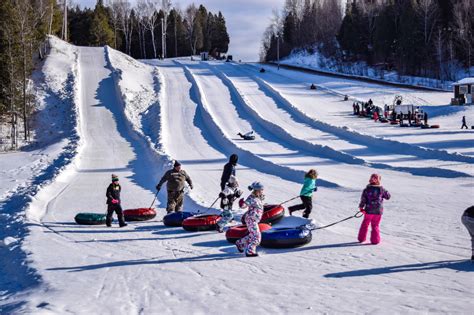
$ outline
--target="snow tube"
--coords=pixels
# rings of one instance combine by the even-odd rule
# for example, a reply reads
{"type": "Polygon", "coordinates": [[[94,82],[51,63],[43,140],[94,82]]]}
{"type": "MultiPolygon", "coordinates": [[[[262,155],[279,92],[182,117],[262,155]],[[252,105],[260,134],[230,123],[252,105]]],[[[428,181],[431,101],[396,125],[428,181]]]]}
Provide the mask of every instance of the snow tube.
{"type": "Polygon", "coordinates": [[[165,226],[174,227],[181,227],[182,225],[183,220],[190,217],[195,215],[195,214],[187,212],[183,212],[179,211],[180,212],[173,212],[168,214],[163,217],[163,222],[165,226]]]}
{"type": "Polygon", "coordinates": [[[422,125],[421,128],[424,129],[429,129],[430,127],[430,125],[422,125]]]}
{"type": "Polygon", "coordinates": [[[379,121],[382,123],[387,123],[390,121],[388,119],[384,118],[379,118],[379,121]]]}
{"type": "Polygon", "coordinates": [[[417,127],[418,128],[422,126],[422,124],[420,123],[414,123],[410,124],[410,127],[417,127]]]}
{"type": "Polygon", "coordinates": [[[248,136],[244,135],[242,138],[245,140],[255,140],[255,136],[253,135],[248,136]]]}
{"type": "MultiPolygon", "coordinates": [[[[234,243],[241,238],[242,238],[248,235],[248,230],[246,225],[239,225],[231,227],[227,230],[226,235],[227,242],[234,243]]],[[[259,228],[261,232],[268,230],[272,228],[269,224],[261,223],[259,223],[259,228]]]]}
{"type": "Polygon", "coordinates": [[[400,127],[409,127],[409,124],[405,123],[401,124],[400,123],[400,127]]]}
{"type": "Polygon", "coordinates": [[[308,243],[312,240],[312,234],[311,230],[306,229],[299,227],[295,228],[273,228],[269,230],[262,232],[262,240],[260,245],[263,247],[272,248],[292,248],[304,245],[308,243]]]}
{"type": "Polygon", "coordinates": [[[106,220],[106,215],[104,214],[90,213],[78,213],[75,217],[74,219],[77,224],[86,225],[101,225],[105,224],[106,220]]]}
{"type": "MultiPolygon", "coordinates": [[[[284,207],[280,205],[265,205],[264,208],[264,212],[260,221],[260,223],[264,223],[271,224],[276,223],[281,220],[284,216],[284,207]]],[[[245,223],[245,213],[242,217],[241,221],[244,225],[245,223]]]]}
{"type": "Polygon", "coordinates": [[[196,215],[198,216],[193,216],[185,219],[182,223],[182,226],[185,230],[190,231],[202,231],[215,230],[216,228],[217,222],[222,218],[218,215],[196,215]]]}
{"type": "Polygon", "coordinates": [[[437,129],[441,127],[438,125],[431,125],[430,128],[437,129]]]}
{"type": "Polygon", "coordinates": [[[396,125],[400,123],[399,122],[398,120],[393,121],[395,120],[390,121],[391,126],[392,125],[396,125]]]}
{"type": "Polygon", "coordinates": [[[144,221],[153,219],[156,215],[156,211],[152,209],[148,208],[139,208],[137,209],[130,209],[123,211],[124,217],[126,221],[144,221]]]}

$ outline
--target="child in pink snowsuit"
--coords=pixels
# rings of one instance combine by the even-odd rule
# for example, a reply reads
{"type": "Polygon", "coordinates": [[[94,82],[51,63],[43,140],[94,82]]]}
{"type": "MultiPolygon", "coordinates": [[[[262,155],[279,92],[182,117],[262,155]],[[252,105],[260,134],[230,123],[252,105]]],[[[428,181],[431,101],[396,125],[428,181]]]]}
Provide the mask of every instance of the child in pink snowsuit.
{"type": "Polygon", "coordinates": [[[258,182],[254,182],[249,188],[252,192],[245,201],[242,198],[239,202],[239,206],[242,208],[249,208],[245,216],[245,221],[249,234],[236,242],[236,246],[240,253],[245,251],[246,257],[254,257],[259,256],[256,249],[261,241],[261,233],[258,225],[262,217],[264,210],[264,203],[263,185],[258,182]]]}
{"type": "Polygon", "coordinates": [[[364,213],[364,218],[359,230],[358,239],[362,244],[366,239],[369,226],[371,224],[371,243],[375,245],[380,242],[380,233],[379,226],[383,212],[383,200],[385,199],[389,200],[391,196],[389,192],[382,187],[380,183],[381,179],[381,176],[377,174],[372,174],[370,178],[369,183],[362,193],[361,200],[359,205],[360,211],[364,213]]]}

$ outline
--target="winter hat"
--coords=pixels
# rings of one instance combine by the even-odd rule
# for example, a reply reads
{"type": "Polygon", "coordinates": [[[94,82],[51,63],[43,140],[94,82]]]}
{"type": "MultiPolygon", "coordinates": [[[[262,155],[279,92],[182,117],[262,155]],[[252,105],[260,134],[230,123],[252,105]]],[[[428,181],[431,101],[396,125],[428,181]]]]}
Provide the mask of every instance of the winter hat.
{"type": "Polygon", "coordinates": [[[231,175],[229,178],[228,183],[233,186],[238,186],[238,181],[236,177],[237,176],[231,175]]]}
{"type": "Polygon", "coordinates": [[[117,175],[113,174],[111,176],[112,182],[119,181],[119,179],[117,175]]]}
{"type": "Polygon", "coordinates": [[[174,163],[174,167],[182,166],[181,165],[181,163],[176,160],[174,163]]]}
{"type": "Polygon", "coordinates": [[[378,174],[375,173],[371,175],[369,182],[370,185],[374,185],[376,186],[380,185],[381,178],[382,177],[378,174]]]}
{"type": "Polygon", "coordinates": [[[247,188],[250,190],[263,190],[264,188],[263,184],[262,184],[259,182],[254,182],[247,188]]]}

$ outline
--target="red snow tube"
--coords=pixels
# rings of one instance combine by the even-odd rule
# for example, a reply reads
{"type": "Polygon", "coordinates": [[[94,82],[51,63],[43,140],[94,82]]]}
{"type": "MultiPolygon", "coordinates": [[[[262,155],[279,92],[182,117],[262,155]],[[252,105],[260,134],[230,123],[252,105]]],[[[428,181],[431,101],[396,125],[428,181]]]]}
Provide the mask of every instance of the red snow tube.
{"type": "Polygon", "coordinates": [[[140,208],[136,209],[131,209],[125,210],[123,211],[124,217],[126,221],[144,221],[153,219],[156,215],[156,211],[152,209],[148,208],[140,208]]]}
{"type": "Polygon", "coordinates": [[[430,128],[436,129],[440,128],[440,125],[431,125],[430,128]]]}
{"type": "MultiPolygon", "coordinates": [[[[227,242],[234,243],[241,238],[242,238],[248,235],[248,230],[246,225],[239,225],[231,227],[227,230],[226,235],[227,242]]],[[[268,230],[272,228],[269,224],[263,223],[259,223],[259,230],[262,232],[268,230]]]]}
{"type": "Polygon", "coordinates": [[[182,226],[185,230],[190,231],[202,231],[215,230],[217,225],[217,222],[221,219],[221,215],[197,215],[199,216],[194,216],[186,219],[182,222],[182,226]]]}
{"type": "MultiPolygon", "coordinates": [[[[280,205],[265,205],[264,208],[264,212],[260,221],[260,223],[264,223],[271,224],[276,223],[281,220],[284,216],[284,207],[280,205]]],[[[245,223],[245,214],[244,214],[241,221],[244,225],[245,223]]]]}

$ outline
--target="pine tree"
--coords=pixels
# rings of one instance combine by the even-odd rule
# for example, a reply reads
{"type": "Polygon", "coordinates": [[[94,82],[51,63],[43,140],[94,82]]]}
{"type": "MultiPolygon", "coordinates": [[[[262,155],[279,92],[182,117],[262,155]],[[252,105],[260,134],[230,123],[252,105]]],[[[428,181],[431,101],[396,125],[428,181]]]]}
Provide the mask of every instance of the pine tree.
{"type": "Polygon", "coordinates": [[[93,46],[100,46],[107,45],[114,46],[114,32],[109,23],[110,19],[107,11],[103,4],[103,0],[98,0],[94,10],[91,24],[90,33],[90,44],[93,46]]]}

